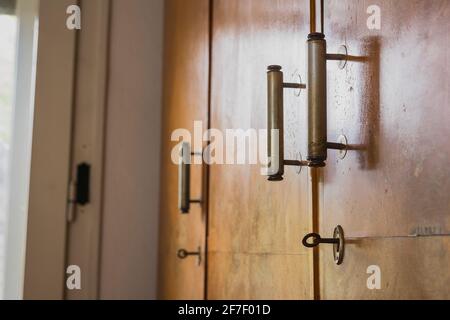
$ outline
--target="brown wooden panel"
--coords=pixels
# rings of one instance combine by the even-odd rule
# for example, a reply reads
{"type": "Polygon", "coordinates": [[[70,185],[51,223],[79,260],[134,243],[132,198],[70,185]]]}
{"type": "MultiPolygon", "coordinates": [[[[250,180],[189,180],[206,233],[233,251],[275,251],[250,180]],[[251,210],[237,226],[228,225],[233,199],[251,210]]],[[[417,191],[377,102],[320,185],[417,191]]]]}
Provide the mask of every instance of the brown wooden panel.
{"type": "Polygon", "coordinates": [[[345,70],[339,70],[335,62],[328,62],[328,133],[331,141],[343,132],[357,151],[350,151],[344,160],[338,160],[335,152],[330,151],[328,165],[324,172],[324,210],[321,219],[325,233],[341,223],[349,236],[393,236],[419,234],[450,234],[450,202],[448,194],[450,179],[448,167],[450,160],[450,145],[447,140],[450,135],[449,81],[448,36],[450,16],[450,3],[444,0],[422,1],[403,0],[399,1],[376,1],[380,8],[382,21],[381,30],[368,30],[366,9],[373,1],[326,1],[326,35],[330,51],[336,51],[340,44],[346,44],[351,55],[365,57],[365,61],[349,62],[345,70]]]}
{"type": "Polygon", "coordinates": [[[295,255],[279,254],[271,254],[221,253],[214,252],[208,254],[208,263],[214,266],[209,274],[209,288],[213,288],[208,295],[208,299],[270,299],[284,299],[291,300],[313,298],[313,290],[310,279],[304,275],[312,275],[312,263],[304,263],[309,259],[308,255],[300,254],[295,255]]]}
{"type": "MultiPolygon", "coordinates": [[[[260,173],[260,165],[212,165],[210,169],[210,184],[208,286],[208,298],[285,298],[308,299],[313,297],[312,280],[312,254],[300,245],[301,235],[311,229],[311,220],[308,210],[308,200],[307,196],[308,178],[306,169],[299,176],[294,168],[286,168],[285,180],[281,182],[269,182],[260,173]]],[[[283,66],[286,82],[293,81],[292,76],[297,70],[304,79],[305,44],[307,23],[305,14],[307,6],[306,1],[219,0],[214,2],[213,15],[213,27],[211,127],[224,131],[228,129],[266,129],[267,82],[266,71],[268,65],[279,64],[283,66]]],[[[305,94],[297,97],[289,89],[285,94],[285,158],[293,158],[296,152],[306,150],[305,127],[306,119],[305,94]]]]}
{"type": "Polygon", "coordinates": [[[448,193],[450,182],[447,165],[450,161],[450,147],[448,143],[450,111],[448,107],[449,77],[449,64],[447,47],[450,6],[447,1],[376,1],[380,8],[382,21],[381,30],[369,30],[366,25],[367,9],[372,1],[328,1],[326,8],[325,30],[330,51],[336,51],[340,44],[347,44],[350,55],[357,57],[349,62],[344,70],[339,70],[336,63],[328,62],[328,129],[330,141],[342,133],[347,136],[352,149],[344,160],[338,159],[334,151],[329,152],[329,161],[321,176],[320,233],[328,237],[336,225],[342,225],[347,238],[359,237],[347,246],[343,265],[337,267],[332,260],[331,246],[322,246],[320,260],[321,294],[323,299],[347,298],[389,299],[449,298],[448,280],[449,248],[450,204],[448,193]],[[382,290],[368,290],[366,268],[374,264],[380,266],[382,271],[382,290]],[[407,235],[423,235],[427,237],[408,238],[407,235]]]}
{"type": "MultiPolygon", "coordinates": [[[[161,198],[160,236],[159,285],[159,297],[166,299],[204,299],[204,260],[200,266],[196,265],[194,257],[183,260],[177,258],[177,250],[181,248],[194,252],[200,245],[204,251],[205,245],[205,219],[206,211],[198,205],[192,205],[189,215],[181,215],[177,207],[178,203],[177,192],[178,185],[177,166],[171,162],[171,149],[178,143],[170,141],[173,130],[180,128],[189,129],[193,134],[194,120],[201,120],[206,127],[208,112],[209,54],[209,0],[168,0],[166,4],[165,29],[165,51],[163,129],[162,142],[161,198]]],[[[202,181],[203,177],[201,166],[193,166],[191,177],[191,192],[193,199],[202,193],[202,181]]]]}
{"type": "Polygon", "coordinates": [[[450,282],[450,275],[448,271],[450,263],[450,237],[436,237],[419,237],[364,239],[356,239],[349,241],[346,247],[344,263],[338,267],[333,263],[331,246],[324,246],[320,249],[321,281],[321,299],[450,299],[450,290],[448,286],[450,282]],[[380,266],[381,273],[381,288],[369,290],[367,286],[367,279],[371,276],[367,272],[367,268],[372,265],[380,266]]]}

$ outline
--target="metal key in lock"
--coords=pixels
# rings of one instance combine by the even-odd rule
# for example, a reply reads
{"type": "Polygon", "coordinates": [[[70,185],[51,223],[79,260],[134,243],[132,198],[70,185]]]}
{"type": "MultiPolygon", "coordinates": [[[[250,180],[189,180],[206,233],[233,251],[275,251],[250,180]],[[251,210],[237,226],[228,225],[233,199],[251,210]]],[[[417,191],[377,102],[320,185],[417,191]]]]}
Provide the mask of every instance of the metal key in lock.
{"type": "Polygon", "coordinates": [[[336,264],[338,265],[342,264],[344,257],[345,241],[343,228],[339,225],[334,229],[333,238],[322,238],[318,233],[312,233],[308,234],[303,238],[302,243],[306,248],[312,248],[316,247],[321,244],[333,244],[333,257],[336,264]],[[314,240],[311,242],[307,241],[312,238],[314,240]]]}
{"type": "Polygon", "coordinates": [[[197,262],[199,266],[201,263],[201,247],[198,247],[198,251],[194,252],[190,252],[184,249],[179,249],[177,253],[177,257],[180,259],[185,259],[191,256],[197,256],[197,262]]]}

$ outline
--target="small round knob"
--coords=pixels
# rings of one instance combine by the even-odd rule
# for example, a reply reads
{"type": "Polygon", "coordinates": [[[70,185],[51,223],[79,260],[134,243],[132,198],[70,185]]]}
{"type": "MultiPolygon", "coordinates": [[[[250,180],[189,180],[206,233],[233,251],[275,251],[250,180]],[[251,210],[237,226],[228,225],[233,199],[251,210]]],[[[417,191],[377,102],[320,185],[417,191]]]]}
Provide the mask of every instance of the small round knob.
{"type": "Polygon", "coordinates": [[[267,67],[268,71],[281,71],[282,69],[282,67],[278,65],[271,65],[267,67]]]}

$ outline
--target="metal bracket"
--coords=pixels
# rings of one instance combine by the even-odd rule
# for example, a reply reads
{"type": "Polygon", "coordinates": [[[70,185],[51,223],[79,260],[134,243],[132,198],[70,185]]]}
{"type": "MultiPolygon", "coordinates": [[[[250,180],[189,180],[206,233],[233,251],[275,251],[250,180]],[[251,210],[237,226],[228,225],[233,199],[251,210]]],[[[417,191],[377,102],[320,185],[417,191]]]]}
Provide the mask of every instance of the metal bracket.
{"type": "Polygon", "coordinates": [[[178,206],[181,213],[185,214],[189,213],[191,203],[195,203],[199,204],[202,203],[202,199],[190,199],[190,161],[192,156],[201,156],[204,154],[201,152],[191,152],[189,143],[183,141],[180,148],[179,171],[179,183],[178,206]]]}
{"type": "Polygon", "coordinates": [[[86,163],[82,163],[77,166],[76,192],[76,203],[83,206],[90,202],[90,180],[91,166],[86,163]]]}
{"type": "Polygon", "coordinates": [[[77,166],[76,176],[76,180],[71,180],[69,184],[67,210],[67,221],[70,223],[75,221],[75,214],[77,205],[86,206],[90,201],[90,191],[91,169],[91,165],[87,163],[83,162],[77,166]]]}

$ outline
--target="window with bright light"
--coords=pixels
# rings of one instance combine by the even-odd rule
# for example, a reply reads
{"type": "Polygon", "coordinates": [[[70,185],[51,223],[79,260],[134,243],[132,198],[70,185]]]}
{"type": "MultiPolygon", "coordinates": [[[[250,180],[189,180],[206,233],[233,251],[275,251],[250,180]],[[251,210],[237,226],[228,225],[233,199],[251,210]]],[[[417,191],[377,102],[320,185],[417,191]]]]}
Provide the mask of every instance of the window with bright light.
{"type": "Polygon", "coordinates": [[[22,298],[26,240],[26,226],[27,218],[32,126],[37,43],[37,0],[0,0],[0,299],[18,299],[22,298]]]}

